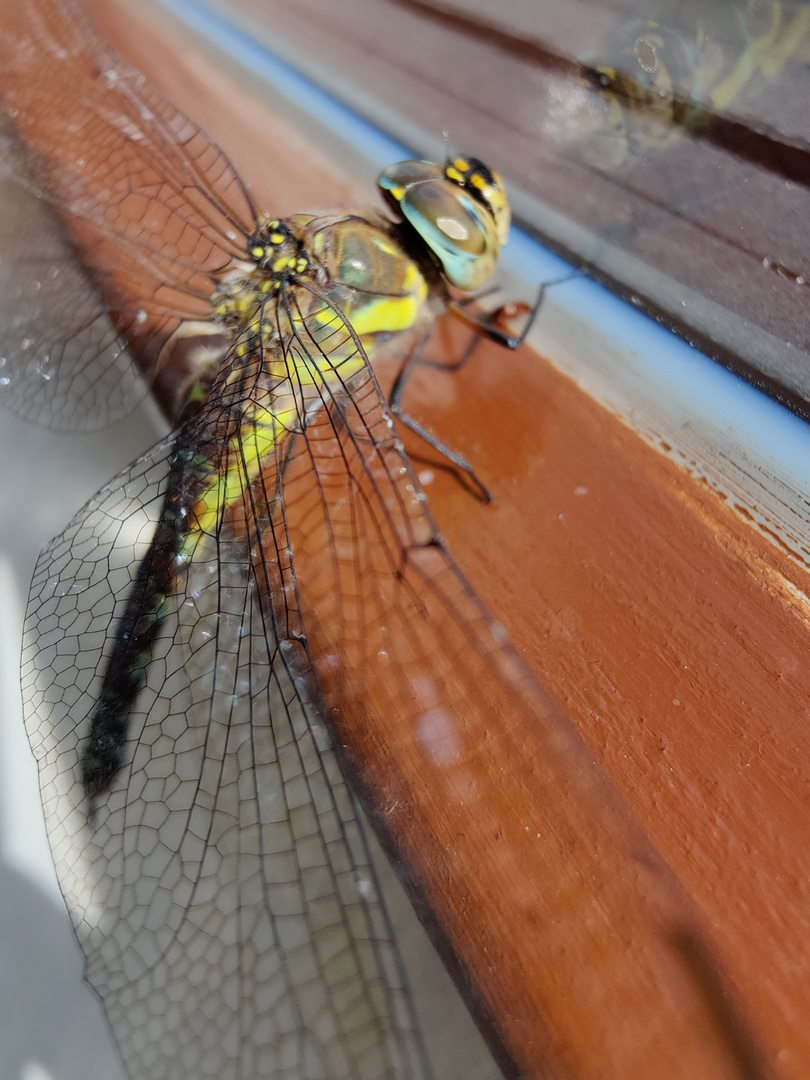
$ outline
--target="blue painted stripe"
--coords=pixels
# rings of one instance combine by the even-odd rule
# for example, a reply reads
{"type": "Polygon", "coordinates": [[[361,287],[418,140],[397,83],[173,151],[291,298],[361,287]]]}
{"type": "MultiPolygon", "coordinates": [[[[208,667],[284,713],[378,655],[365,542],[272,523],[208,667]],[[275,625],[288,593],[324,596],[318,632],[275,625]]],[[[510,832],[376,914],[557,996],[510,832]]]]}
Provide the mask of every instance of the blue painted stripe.
{"type": "Polygon", "coordinates": [[[208,37],[244,67],[268,82],[299,107],[315,116],[382,169],[386,164],[414,157],[414,150],[395,140],[305,76],[288,62],[236,26],[223,16],[195,0],[161,0],[164,6],[202,35],[208,37]]]}
{"type": "Polygon", "coordinates": [[[575,266],[516,227],[510,230],[508,242],[501,256],[501,261],[514,268],[524,277],[533,283],[553,282],[577,273],[575,266]]]}
{"type": "Polygon", "coordinates": [[[749,459],[769,459],[795,475],[802,488],[810,484],[810,426],[796,415],[591,279],[583,276],[554,286],[554,301],[571,312],[573,326],[580,320],[590,323],[628,355],[628,365],[640,385],[650,384],[670,414],[680,412],[687,424],[690,417],[710,423],[717,432],[743,447],[749,459]]]}

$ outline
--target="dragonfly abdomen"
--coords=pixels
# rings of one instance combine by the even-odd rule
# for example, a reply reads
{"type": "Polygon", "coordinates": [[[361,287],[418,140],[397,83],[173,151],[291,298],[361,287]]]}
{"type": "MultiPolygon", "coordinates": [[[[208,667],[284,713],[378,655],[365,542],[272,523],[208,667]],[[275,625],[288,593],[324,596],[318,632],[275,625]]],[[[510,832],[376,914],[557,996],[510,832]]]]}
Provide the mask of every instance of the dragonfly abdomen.
{"type": "Polygon", "coordinates": [[[125,611],[118,624],[113,647],[106,663],[101,691],[90,721],[90,731],[81,758],[82,779],[86,794],[92,800],[106,792],[123,764],[129,718],[136,700],[144,685],[154,646],[171,606],[171,599],[185,564],[183,549],[193,519],[189,512],[209,469],[201,466],[202,456],[194,454],[179,440],[172,457],[168,489],[149,550],[138,568],[125,611]]]}

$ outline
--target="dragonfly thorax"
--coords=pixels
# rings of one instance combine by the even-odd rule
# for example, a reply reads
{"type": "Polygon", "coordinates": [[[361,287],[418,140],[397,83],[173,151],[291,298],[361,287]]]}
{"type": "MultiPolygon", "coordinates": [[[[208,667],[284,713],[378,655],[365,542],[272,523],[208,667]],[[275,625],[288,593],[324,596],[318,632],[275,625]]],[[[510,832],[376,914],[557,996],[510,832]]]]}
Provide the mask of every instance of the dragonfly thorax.
{"type": "Polygon", "coordinates": [[[281,282],[294,274],[302,274],[309,266],[309,259],[301,241],[295,234],[287,222],[279,219],[273,219],[264,223],[256,235],[248,238],[248,253],[259,269],[267,273],[277,288],[281,282]]]}
{"type": "Polygon", "coordinates": [[[286,221],[271,218],[252,235],[247,237],[246,258],[235,262],[219,282],[219,287],[212,297],[212,306],[216,320],[236,332],[250,328],[254,322],[257,329],[261,309],[269,296],[277,294],[282,286],[310,269],[311,263],[303,243],[286,221]]]}

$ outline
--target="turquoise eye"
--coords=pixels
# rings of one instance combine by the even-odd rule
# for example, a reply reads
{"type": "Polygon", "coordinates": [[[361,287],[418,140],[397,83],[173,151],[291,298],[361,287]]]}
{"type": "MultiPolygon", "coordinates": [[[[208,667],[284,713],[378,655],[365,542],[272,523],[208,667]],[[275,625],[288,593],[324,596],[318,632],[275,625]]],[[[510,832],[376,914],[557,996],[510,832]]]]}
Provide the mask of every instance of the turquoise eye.
{"type": "Polygon", "coordinates": [[[439,264],[449,282],[467,292],[479,288],[494,271],[501,244],[505,241],[509,225],[508,204],[496,177],[474,159],[456,159],[444,167],[429,162],[409,161],[389,167],[379,177],[378,184],[388,200],[415,229],[439,264]],[[457,167],[462,163],[467,167],[464,172],[457,167]]]}
{"type": "Polygon", "coordinates": [[[410,188],[399,204],[403,215],[414,227],[438,260],[445,275],[452,284],[465,290],[474,290],[484,283],[494,270],[499,250],[498,238],[492,216],[456,186],[446,181],[425,181],[410,188]]]}

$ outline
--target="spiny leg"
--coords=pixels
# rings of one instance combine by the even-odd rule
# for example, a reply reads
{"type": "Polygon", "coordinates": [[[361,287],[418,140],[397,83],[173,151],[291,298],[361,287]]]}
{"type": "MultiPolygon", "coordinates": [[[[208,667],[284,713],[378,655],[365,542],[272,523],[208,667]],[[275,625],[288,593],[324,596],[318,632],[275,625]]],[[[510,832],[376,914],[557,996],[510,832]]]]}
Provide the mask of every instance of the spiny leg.
{"type": "Polygon", "coordinates": [[[414,370],[418,366],[450,372],[460,371],[470,359],[483,337],[507,349],[514,350],[520,347],[531,329],[542,303],[546,288],[574,277],[578,271],[560,278],[542,284],[534,304],[530,307],[522,302],[503,305],[482,317],[468,311],[468,305],[481,297],[472,297],[448,301],[448,310],[477,335],[465,348],[457,359],[449,362],[440,362],[424,358],[422,351],[424,340],[414,347],[404,361],[395,379],[388,401],[389,408],[394,416],[435,450],[466,478],[473,493],[485,503],[493,501],[493,495],[467,460],[433,435],[416,420],[403,411],[401,404],[406,387],[414,370]],[[515,334],[506,329],[510,321],[523,316],[524,322],[519,334],[515,334]]]}
{"type": "Polygon", "coordinates": [[[478,476],[470,463],[461,455],[450,448],[430,432],[421,424],[402,410],[401,400],[413,370],[418,366],[453,372],[460,370],[467,362],[481,340],[474,337],[457,360],[446,363],[425,359],[422,355],[423,341],[414,347],[401,365],[388,398],[388,406],[392,414],[405,426],[441,455],[450,464],[440,463],[442,467],[450,468],[457,477],[460,472],[466,480],[459,476],[459,481],[484,503],[493,501],[493,495],[478,476]]]}

